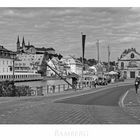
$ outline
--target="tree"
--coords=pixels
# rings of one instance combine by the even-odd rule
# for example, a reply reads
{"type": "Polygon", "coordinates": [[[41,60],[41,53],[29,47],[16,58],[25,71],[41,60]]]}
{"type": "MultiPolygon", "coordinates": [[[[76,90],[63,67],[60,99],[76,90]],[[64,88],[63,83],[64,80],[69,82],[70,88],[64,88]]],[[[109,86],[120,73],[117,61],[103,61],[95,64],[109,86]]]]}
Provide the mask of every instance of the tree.
{"type": "Polygon", "coordinates": [[[91,66],[96,65],[97,64],[97,60],[93,59],[88,59],[88,65],[91,66]]]}
{"type": "Polygon", "coordinates": [[[58,56],[59,61],[60,60],[64,57],[60,54],[58,56]]]}

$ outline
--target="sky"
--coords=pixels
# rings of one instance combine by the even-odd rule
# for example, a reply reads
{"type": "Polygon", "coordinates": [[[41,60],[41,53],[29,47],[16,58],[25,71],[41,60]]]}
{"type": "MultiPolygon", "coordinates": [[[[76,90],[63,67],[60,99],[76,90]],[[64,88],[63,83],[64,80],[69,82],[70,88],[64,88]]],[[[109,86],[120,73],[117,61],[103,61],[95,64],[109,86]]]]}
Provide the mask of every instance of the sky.
{"type": "Polygon", "coordinates": [[[30,43],[36,47],[53,47],[56,51],[56,53],[61,53],[64,57],[68,55],[73,55],[76,57],[82,56],[82,46],[81,33],[86,34],[85,53],[85,58],[93,58],[97,59],[97,52],[96,41],[99,40],[100,52],[100,57],[101,61],[107,61],[107,49],[108,45],[110,46],[111,56],[110,56],[112,61],[116,60],[120,56],[124,49],[132,48],[136,48],[137,51],[140,52],[140,46],[139,48],[140,40],[140,8],[133,7],[109,8],[105,7],[99,8],[95,7],[89,8],[63,8],[58,7],[34,8],[14,8],[0,8],[0,45],[2,45],[7,49],[15,51],[16,47],[17,36],[19,35],[21,43],[24,35],[26,45],[30,40],[30,43]]]}

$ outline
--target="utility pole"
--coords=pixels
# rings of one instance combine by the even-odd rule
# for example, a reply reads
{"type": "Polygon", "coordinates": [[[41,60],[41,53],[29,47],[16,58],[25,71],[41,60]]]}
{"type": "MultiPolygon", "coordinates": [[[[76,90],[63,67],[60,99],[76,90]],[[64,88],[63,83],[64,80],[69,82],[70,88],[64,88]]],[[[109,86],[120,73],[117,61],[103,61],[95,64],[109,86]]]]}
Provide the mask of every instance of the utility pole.
{"type": "Polygon", "coordinates": [[[108,71],[109,73],[110,63],[110,46],[108,44],[108,71]]]}
{"type": "Polygon", "coordinates": [[[97,53],[98,57],[97,55],[98,64],[100,62],[99,49],[99,41],[98,39],[96,44],[97,46],[97,53]]]}

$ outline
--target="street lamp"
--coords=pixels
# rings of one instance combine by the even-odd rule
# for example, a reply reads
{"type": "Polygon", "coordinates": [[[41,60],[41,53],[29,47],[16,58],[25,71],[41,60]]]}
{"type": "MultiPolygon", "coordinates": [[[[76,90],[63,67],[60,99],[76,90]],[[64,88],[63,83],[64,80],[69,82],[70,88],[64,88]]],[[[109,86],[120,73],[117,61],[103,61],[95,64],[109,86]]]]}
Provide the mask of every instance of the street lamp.
{"type": "Polygon", "coordinates": [[[13,67],[12,65],[13,69],[12,67],[13,72],[12,76],[13,80],[12,80],[14,84],[15,72],[15,66],[14,68],[15,60],[15,53],[13,53],[12,55],[13,63],[13,67]]]}
{"type": "Polygon", "coordinates": [[[12,67],[13,72],[12,79],[12,93],[14,97],[15,95],[15,78],[14,80],[15,76],[15,69],[14,65],[15,61],[15,57],[16,53],[12,53],[13,65],[13,69],[12,67]]]}

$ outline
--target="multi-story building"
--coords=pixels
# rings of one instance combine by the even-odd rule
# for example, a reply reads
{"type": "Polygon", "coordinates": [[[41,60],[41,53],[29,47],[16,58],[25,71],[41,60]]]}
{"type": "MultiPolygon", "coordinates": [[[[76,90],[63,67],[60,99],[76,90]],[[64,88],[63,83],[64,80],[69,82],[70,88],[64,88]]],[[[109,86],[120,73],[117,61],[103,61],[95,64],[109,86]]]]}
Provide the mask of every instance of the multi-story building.
{"type": "Polygon", "coordinates": [[[15,69],[18,73],[19,72],[24,70],[26,72],[30,72],[35,73],[39,71],[40,69],[41,71],[41,67],[45,56],[43,55],[45,54],[31,54],[24,53],[20,54],[17,54],[17,59],[18,59],[15,63],[15,69]]]}
{"type": "MultiPolygon", "coordinates": [[[[65,63],[61,60],[60,61],[57,57],[53,57],[52,59],[48,61],[48,65],[53,68],[56,72],[62,76],[65,76],[69,74],[70,72],[70,67],[65,63]]],[[[48,67],[47,70],[47,76],[52,76],[57,74],[53,71],[51,71],[53,70],[48,67]]]]}
{"type": "Polygon", "coordinates": [[[123,77],[130,78],[134,78],[139,75],[140,75],[140,53],[139,53],[134,49],[136,48],[133,48],[126,50],[123,52],[118,60],[118,67],[123,77]]]}
{"type": "Polygon", "coordinates": [[[13,57],[14,59],[16,55],[17,54],[13,52],[6,49],[2,46],[0,46],[0,73],[12,73],[13,69],[12,70],[13,62],[13,57]]]}
{"type": "Polygon", "coordinates": [[[79,60],[72,56],[67,57],[62,59],[64,63],[66,63],[70,68],[70,72],[73,73],[80,75],[82,75],[82,64],[79,60]]]}
{"type": "Polygon", "coordinates": [[[0,81],[11,80],[19,81],[32,80],[40,80],[42,78],[40,74],[32,73],[26,70],[28,69],[29,69],[29,68],[26,63],[23,63],[17,59],[16,53],[8,50],[6,49],[2,46],[0,46],[0,81]],[[18,64],[20,65],[17,65],[18,64]],[[17,69],[18,68],[20,69],[17,69]]]}

